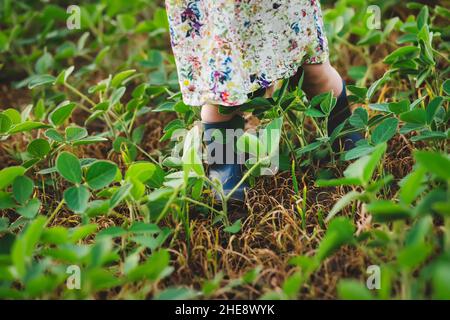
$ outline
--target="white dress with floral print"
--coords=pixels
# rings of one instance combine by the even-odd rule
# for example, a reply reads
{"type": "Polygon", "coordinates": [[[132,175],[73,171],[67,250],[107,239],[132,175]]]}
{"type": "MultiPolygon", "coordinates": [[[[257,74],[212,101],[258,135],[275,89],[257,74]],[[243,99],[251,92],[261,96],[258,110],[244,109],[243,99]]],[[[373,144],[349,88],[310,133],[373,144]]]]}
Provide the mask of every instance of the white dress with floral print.
{"type": "Polygon", "coordinates": [[[181,89],[185,103],[194,106],[209,104],[232,106],[243,104],[248,100],[248,94],[260,88],[266,88],[278,80],[294,75],[302,63],[323,63],[328,57],[328,45],[323,29],[322,15],[319,0],[165,0],[169,19],[172,46],[176,61],[181,89]]]}

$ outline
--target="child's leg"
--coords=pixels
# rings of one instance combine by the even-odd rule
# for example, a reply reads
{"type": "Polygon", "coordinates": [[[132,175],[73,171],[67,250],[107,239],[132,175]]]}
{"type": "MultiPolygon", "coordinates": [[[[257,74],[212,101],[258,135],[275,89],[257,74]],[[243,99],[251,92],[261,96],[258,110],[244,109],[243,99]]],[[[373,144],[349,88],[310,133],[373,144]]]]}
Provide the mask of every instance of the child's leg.
{"type": "Polygon", "coordinates": [[[208,123],[223,122],[231,120],[234,116],[234,113],[229,114],[225,115],[220,113],[219,110],[218,106],[209,104],[207,104],[202,107],[201,114],[202,121],[208,123]]]}
{"type": "Polygon", "coordinates": [[[343,89],[343,84],[342,79],[338,72],[332,67],[328,61],[321,64],[317,64],[303,65],[304,74],[303,89],[309,98],[311,98],[319,94],[326,92],[332,91],[337,98],[340,95],[343,89]]]}
{"type": "MultiPolygon", "coordinates": [[[[225,195],[229,196],[231,200],[239,202],[244,201],[245,195],[245,189],[248,188],[248,184],[243,182],[230,197],[229,192],[234,189],[243,177],[242,165],[243,161],[242,157],[238,155],[235,143],[239,136],[243,134],[245,120],[234,112],[226,115],[220,113],[217,105],[204,105],[201,111],[207,155],[208,155],[207,161],[209,166],[209,176],[211,180],[218,180],[221,184],[225,195]],[[222,133],[224,140],[221,139],[216,141],[217,137],[212,134],[218,130],[222,133]]],[[[219,200],[219,194],[215,193],[216,198],[219,200]]]]}
{"type": "MultiPolygon", "coordinates": [[[[309,98],[319,95],[319,94],[332,91],[337,100],[336,104],[331,113],[328,119],[328,134],[331,135],[336,128],[347,120],[351,116],[351,112],[347,98],[345,84],[337,71],[331,66],[329,62],[324,62],[323,64],[303,65],[304,74],[303,89],[309,98]]],[[[335,141],[333,147],[337,152],[342,147],[346,150],[352,149],[355,145],[357,141],[364,137],[358,133],[351,133],[335,141]]]]}

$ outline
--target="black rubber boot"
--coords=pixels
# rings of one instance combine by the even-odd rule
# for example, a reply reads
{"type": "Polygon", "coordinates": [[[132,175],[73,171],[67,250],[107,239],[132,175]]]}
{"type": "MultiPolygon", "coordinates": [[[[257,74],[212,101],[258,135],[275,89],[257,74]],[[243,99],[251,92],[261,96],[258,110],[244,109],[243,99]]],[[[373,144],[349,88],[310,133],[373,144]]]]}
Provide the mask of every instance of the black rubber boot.
{"type": "MultiPolygon", "coordinates": [[[[346,92],[346,84],[343,80],[343,89],[340,95],[337,99],[336,105],[333,109],[329,117],[328,122],[328,134],[330,137],[333,132],[339,125],[347,120],[352,114],[350,109],[348,100],[346,92]]],[[[357,141],[358,141],[364,138],[361,133],[355,132],[357,133],[350,133],[344,136],[337,139],[333,144],[333,150],[336,152],[340,151],[341,146],[345,151],[347,151],[354,148],[357,141]]]]}
{"type": "MultiPolygon", "coordinates": [[[[242,135],[244,131],[245,120],[241,116],[236,116],[227,122],[209,123],[203,123],[204,131],[204,138],[207,150],[207,161],[209,165],[209,178],[212,180],[219,180],[222,185],[225,195],[228,195],[235,187],[243,177],[243,167],[245,159],[245,155],[236,151],[236,141],[242,135]]],[[[245,198],[245,190],[249,185],[245,182],[231,195],[230,200],[234,202],[244,202],[245,198]]],[[[220,201],[222,200],[219,195],[215,192],[215,198],[220,201]]]]}

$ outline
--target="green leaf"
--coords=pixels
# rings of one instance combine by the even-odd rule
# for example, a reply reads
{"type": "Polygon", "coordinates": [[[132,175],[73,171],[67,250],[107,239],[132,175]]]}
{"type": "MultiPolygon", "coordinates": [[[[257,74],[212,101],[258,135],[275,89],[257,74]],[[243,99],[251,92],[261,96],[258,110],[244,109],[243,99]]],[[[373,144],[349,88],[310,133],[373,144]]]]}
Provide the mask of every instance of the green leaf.
{"type": "Polygon", "coordinates": [[[12,122],[10,118],[6,115],[2,113],[0,113],[0,133],[4,133],[8,132],[8,131],[12,125],[12,122]]]}
{"type": "Polygon", "coordinates": [[[114,91],[111,96],[109,106],[111,107],[115,105],[120,102],[120,100],[123,96],[125,93],[126,89],[125,87],[121,87],[115,90],[114,91]]]}
{"type": "Polygon", "coordinates": [[[125,179],[129,180],[129,179],[133,178],[143,183],[145,183],[152,178],[156,171],[157,171],[157,167],[154,163],[146,162],[138,162],[131,165],[130,166],[127,171],[125,175],[125,179]]]}
{"type": "Polygon", "coordinates": [[[15,178],[15,179],[12,186],[13,190],[13,194],[18,203],[23,204],[28,201],[33,192],[34,186],[34,181],[29,178],[25,176],[19,176],[15,178]]]}
{"type": "Polygon", "coordinates": [[[130,281],[135,281],[145,279],[152,281],[158,280],[168,274],[170,270],[169,268],[170,256],[167,250],[160,250],[153,253],[144,264],[139,265],[134,269],[129,272],[128,277],[130,281]]]}
{"type": "Polygon", "coordinates": [[[329,187],[340,186],[344,186],[361,185],[361,180],[358,178],[352,177],[354,178],[344,178],[325,180],[317,180],[315,184],[319,187],[329,187]]]}
{"type": "Polygon", "coordinates": [[[70,240],[72,243],[76,243],[80,240],[84,239],[97,231],[97,225],[92,223],[90,224],[82,225],[74,228],[70,230],[70,240]]]}
{"type": "Polygon", "coordinates": [[[127,183],[119,188],[112,196],[110,200],[110,204],[109,205],[111,209],[115,208],[118,205],[129,195],[133,186],[131,183],[127,183]]]}
{"type": "Polygon", "coordinates": [[[68,189],[64,193],[64,199],[68,207],[73,211],[77,213],[81,213],[85,212],[87,208],[90,195],[89,190],[85,186],[81,185],[82,186],[74,186],[68,189]]]}
{"type": "Polygon", "coordinates": [[[424,5],[421,10],[418,16],[417,17],[417,27],[420,31],[424,26],[424,25],[428,23],[429,15],[429,11],[428,6],[424,5]]]}
{"type": "Polygon", "coordinates": [[[383,62],[387,64],[391,64],[400,59],[405,60],[403,59],[408,59],[412,58],[417,55],[420,51],[420,49],[416,46],[405,46],[397,49],[386,57],[383,62]]]}
{"type": "Polygon", "coordinates": [[[444,98],[442,97],[436,97],[429,103],[426,109],[426,113],[427,115],[426,120],[427,124],[431,124],[438,110],[441,106],[444,100],[444,98]]]}
{"type": "Polygon", "coordinates": [[[427,114],[425,110],[423,109],[415,109],[410,111],[403,113],[400,115],[400,119],[405,122],[410,123],[425,125],[427,121],[427,114]]]}
{"type": "Polygon", "coordinates": [[[392,202],[387,200],[379,200],[372,202],[367,206],[367,210],[373,215],[374,221],[379,222],[389,222],[397,220],[402,220],[410,218],[412,216],[412,212],[408,208],[398,204],[392,202]]]}
{"type": "Polygon", "coordinates": [[[424,167],[428,171],[445,180],[450,180],[450,159],[445,155],[436,152],[422,151],[417,151],[414,153],[414,157],[418,163],[424,167]]]}
{"type": "Polygon", "coordinates": [[[433,273],[432,277],[433,293],[433,298],[443,300],[450,300],[450,266],[448,262],[441,262],[435,267],[433,273]]]}
{"type": "Polygon", "coordinates": [[[363,144],[365,145],[360,145],[348,151],[344,154],[344,160],[348,161],[360,158],[363,156],[365,156],[373,152],[374,148],[373,146],[368,144],[363,144]]]}
{"type": "Polygon", "coordinates": [[[386,143],[381,143],[375,147],[374,151],[370,156],[366,156],[359,159],[353,163],[344,171],[344,175],[346,178],[357,179],[362,183],[367,184],[371,179],[376,167],[379,163],[383,156],[385,152],[387,147],[386,143]]]}
{"type": "Polygon", "coordinates": [[[90,188],[95,189],[93,190],[101,189],[107,186],[114,181],[114,179],[117,173],[118,169],[116,164],[108,161],[98,161],[90,166],[86,174],[86,180],[90,188]]]}
{"type": "Polygon", "coordinates": [[[237,219],[233,224],[229,226],[224,228],[224,231],[228,233],[234,234],[238,233],[241,230],[242,226],[241,219],[237,219]]]}
{"type": "Polygon", "coordinates": [[[447,95],[449,96],[450,94],[450,79],[447,79],[443,84],[443,90],[446,94],[447,95]]]}
{"type": "Polygon", "coordinates": [[[398,260],[398,264],[402,267],[411,270],[413,270],[421,265],[429,257],[433,250],[432,245],[423,242],[417,244],[408,246],[403,249],[397,253],[398,260]]]}
{"type": "Polygon", "coordinates": [[[112,78],[111,85],[113,88],[117,88],[118,87],[122,84],[124,80],[128,78],[136,72],[136,70],[132,69],[130,70],[123,71],[117,74],[112,78]]]}
{"type": "Polygon", "coordinates": [[[356,109],[355,110],[352,115],[349,119],[349,123],[354,127],[360,129],[364,129],[367,127],[368,123],[368,114],[366,109],[360,107],[356,109]]]}
{"type": "Polygon", "coordinates": [[[51,149],[50,145],[48,141],[44,139],[34,139],[27,147],[27,152],[31,154],[33,156],[39,158],[43,158],[48,155],[51,149]]]}
{"type": "Polygon", "coordinates": [[[412,203],[416,198],[423,190],[422,187],[422,183],[425,176],[426,171],[421,165],[419,167],[413,170],[402,182],[401,188],[399,194],[400,199],[403,203],[408,205],[412,203]]]}
{"type": "Polygon", "coordinates": [[[30,121],[26,121],[16,125],[13,125],[8,132],[8,134],[14,134],[22,132],[28,132],[35,129],[46,128],[50,127],[49,126],[41,122],[30,121]]]}
{"type": "Polygon", "coordinates": [[[260,135],[261,144],[264,148],[265,155],[271,156],[279,150],[279,147],[283,122],[283,118],[280,117],[273,120],[265,127],[260,135]]]}
{"type": "Polygon", "coordinates": [[[63,136],[60,134],[59,134],[57,130],[53,129],[49,129],[45,131],[45,136],[50,139],[57,142],[62,143],[65,141],[63,136]]]}
{"type": "Polygon", "coordinates": [[[388,109],[395,114],[398,115],[403,113],[409,111],[410,103],[410,101],[408,100],[403,100],[399,102],[392,102],[388,104],[388,109]]]}
{"type": "Polygon", "coordinates": [[[348,218],[339,217],[332,220],[329,225],[326,233],[320,244],[316,254],[316,260],[321,261],[330,256],[343,245],[347,244],[352,242],[355,229],[354,225],[353,225],[348,218]]]}
{"type": "Polygon", "coordinates": [[[75,68],[74,66],[69,67],[69,68],[62,71],[60,73],[56,79],[54,83],[56,85],[62,85],[66,83],[69,76],[71,75],[75,68]]]}
{"type": "Polygon", "coordinates": [[[1,113],[3,114],[9,117],[9,118],[12,122],[12,125],[14,125],[18,124],[22,122],[22,118],[21,113],[17,110],[13,108],[9,108],[5,110],[1,113]]]}
{"type": "Polygon", "coordinates": [[[86,129],[81,127],[71,126],[72,127],[68,127],[65,129],[65,133],[66,141],[71,142],[79,140],[84,138],[89,135],[86,129]]]}
{"type": "Polygon", "coordinates": [[[370,300],[374,299],[370,291],[366,286],[355,280],[341,280],[338,285],[337,289],[339,298],[346,300],[370,300]]]}
{"type": "Polygon", "coordinates": [[[75,183],[82,183],[82,172],[80,163],[78,158],[74,155],[68,152],[62,152],[58,157],[56,161],[56,168],[60,175],[70,182],[75,183]]]}
{"type": "Polygon", "coordinates": [[[29,219],[33,219],[38,213],[41,206],[41,202],[37,199],[35,198],[30,200],[27,204],[22,207],[17,208],[16,211],[22,216],[29,219]]]}
{"type": "Polygon", "coordinates": [[[64,123],[71,115],[76,106],[76,104],[68,101],[64,101],[56,107],[56,109],[50,113],[49,118],[50,122],[55,126],[58,126],[64,123]]]}
{"type": "Polygon", "coordinates": [[[355,200],[359,198],[361,195],[360,193],[355,191],[351,191],[338,200],[329,213],[325,221],[326,222],[330,221],[334,216],[351,203],[355,200]]]}
{"type": "MultiPolygon", "coordinates": [[[[1,191],[0,192],[0,210],[13,208],[17,205],[16,204],[11,194],[7,192],[1,191]]],[[[7,219],[6,217],[5,219],[7,219]]]]}
{"type": "Polygon", "coordinates": [[[379,125],[377,126],[373,132],[371,137],[373,144],[377,145],[378,144],[389,141],[392,137],[396,134],[398,125],[398,120],[395,118],[388,118],[379,125]]]}
{"type": "Polygon", "coordinates": [[[38,76],[33,76],[28,83],[28,87],[29,89],[33,89],[39,86],[45,85],[48,84],[52,84],[55,82],[56,78],[50,75],[36,75],[38,76]]]}
{"type": "Polygon", "coordinates": [[[194,290],[189,288],[181,287],[169,287],[158,293],[156,295],[154,298],[156,300],[191,300],[197,297],[198,293],[194,290]]]}
{"type": "Polygon", "coordinates": [[[0,190],[4,189],[10,185],[16,178],[16,177],[24,175],[25,171],[27,170],[23,167],[19,166],[13,166],[0,170],[0,190]]]}

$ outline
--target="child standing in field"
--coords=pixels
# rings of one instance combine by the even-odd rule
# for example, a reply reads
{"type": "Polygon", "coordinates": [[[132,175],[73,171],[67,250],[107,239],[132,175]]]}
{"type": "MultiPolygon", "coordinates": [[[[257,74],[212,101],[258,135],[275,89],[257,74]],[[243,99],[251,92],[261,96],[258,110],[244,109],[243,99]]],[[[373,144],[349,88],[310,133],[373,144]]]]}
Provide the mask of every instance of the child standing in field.
{"type": "MultiPolygon", "coordinates": [[[[180,84],[184,102],[190,106],[202,106],[201,117],[205,129],[242,129],[244,125],[243,118],[237,114],[221,114],[218,109],[219,105],[232,108],[244,104],[249,98],[250,94],[260,89],[271,89],[278,80],[293,78],[303,69],[304,81],[303,89],[309,98],[319,94],[332,91],[337,98],[337,103],[329,119],[328,131],[331,132],[351,115],[346,95],[345,84],[339,74],[328,62],[328,44],[324,33],[321,9],[319,0],[165,0],[170,24],[171,42],[177,65],[180,84]]],[[[233,189],[242,177],[242,165],[235,161],[209,163],[209,177],[221,181],[225,194],[233,189]]],[[[246,185],[242,184],[232,195],[233,200],[243,201],[246,185]]],[[[216,147],[214,141],[207,141],[207,148],[216,147]]],[[[348,137],[356,141],[358,137],[348,137]]]]}

